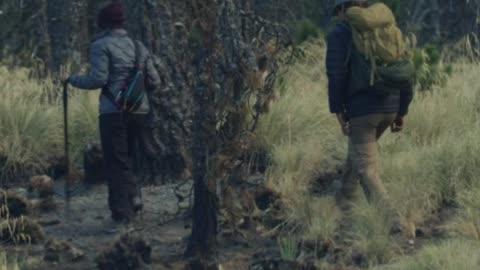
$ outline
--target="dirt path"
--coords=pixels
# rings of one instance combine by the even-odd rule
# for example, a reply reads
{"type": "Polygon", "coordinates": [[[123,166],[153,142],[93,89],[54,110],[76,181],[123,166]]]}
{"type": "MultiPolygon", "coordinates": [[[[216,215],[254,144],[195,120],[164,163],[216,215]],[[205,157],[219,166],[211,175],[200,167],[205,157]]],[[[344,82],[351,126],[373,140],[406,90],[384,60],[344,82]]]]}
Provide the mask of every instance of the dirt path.
{"type": "MultiPolygon", "coordinates": [[[[43,244],[29,246],[5,247],[9,258],[18,257],[29,265],[24,269],[76,270],[97,269],[95,257],[119,239],[120,234],[112,235],[104,233],[105,223],[109,218],[109,212],[107,202],[107,189],[105,185],[100,185],[73,197],[70,204],[70,210],[67,219],[62,195],[56,195],[55,199],[58,203],[58,209],[50,213],[33,213],[32,217],[42,223],[48,239],[52,239],[69,242],[76,248],[84,252],[83,258],[75,262],[63,260],[55,263],[44,261],[45,248],[43,244]]],[[[142,190],[145,208],[136,222],[137,232],[152,245],[152,263],[148,269],[184,269],[184,262],[182,257],[190,231],[189,220],[184,218],[182,211],[178,212],[179,204],[174,192],[175,184],[157,187],[147,187],[142,190]]],[[[219,235],[219,252],[218,257],[224,269],[239,270],[248,269],[254,255],[269,250],[271,255],[276,248],[276,242],[272,239],[262,239],[253,231],[242,237],[235,236],[226,238],[222,232],[219,235]]],[[[189,183],[182,188],[182,194],[188,193],[192,184],[189,183]]],[[[62,184],[58,182],[57,193],[61,194],[62,184]]],[[[189,202],[183,202],[180,207],[187,207],[189,202]]]]}
{"type": "MultiPolygon", "coordinates": [[[[35,269],[96,269],[95,259],[98,254],[118,239],[120,235],[109,235],[104,232],[105,223],[109,218],[109,214],[107,202],[107,188],[103,184],[93,188],[79,196],[74,196],[71,201],[69,214],[67,218],[62,196],[55,196],[58,203],[58,210],[50,213],[34,213],[33,217],[44,224],[44,229],[48,239],[52,238],[69,242],[74,246],[85,253],[85,257],[77,262],[67,262],[51,263],[43,261],[44,248],[40,245],[28,247],[6,247],[10,258],[15,252],[21,256],[28,254],[29,260],[35,260],[35,269]]],[[[144,212],[140,215],[136,223],[137,232],[151,243],[153,264],[151,269],[174,269],[165,265],[180,260],[184,247],[184,240],[191,231],[185,227],[186,222],[177,214],[178,207],[177,200],[173,191],[174,185],[144,188],[143,193],[145,208],[144,212]]]]}

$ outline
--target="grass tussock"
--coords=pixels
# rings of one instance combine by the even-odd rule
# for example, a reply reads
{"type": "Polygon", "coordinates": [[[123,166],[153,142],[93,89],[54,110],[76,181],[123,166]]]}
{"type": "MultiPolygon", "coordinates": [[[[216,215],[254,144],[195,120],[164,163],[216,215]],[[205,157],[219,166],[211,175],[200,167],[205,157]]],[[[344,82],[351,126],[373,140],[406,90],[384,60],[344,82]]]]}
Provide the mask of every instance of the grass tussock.
{"type": "MultiPolygon", "coordinates": [[[[2,97],[0,101],[0,179],[12,181],[16,177],[26,177],[30,174],[44,172],[48,166],[48,161],[53,157],[61,156],[63,152],[63,109],[61,97],[61,89],[48,79],[39,81],[29,78],[29,71],[22,69],[10,70],[5,67],[0,67],[0,93],[2,97]]],[[[78,157],[85,143],[97,140],[97,102],[90,93],[81,93],[71,90],[69,117],[70,121],[71,147],[73,156],[78,157]]]]}
{"type": "Polygon", "coordinates": [[[302,219],[307,221],[306,225],[305,238],[311,240],[325,241],[333,239],[337,224],[341,217],[340,213],[336,206],[333,198],[320,198],[317,200],[312,200],[312,198],[307,196],[304,200],[311,200],[312,204],[305,201],[297,204],[306,207],[303,214],[304,216],[302,219]]]}
{"type": "Polygon", "coordinates": [[[0,223],[0,244],[13,244],[17,245],[24,244],[34,244],[39,243],[45,239],[45,234],[42,227],[35,221],[27,217],[22,217],[10,219],[3,219],[0,223]]]}
{"type": "Polygon", "coordinates": [[[480,243],[471,241],[455,240],[451,240],[438,245],[427,246],[416,255],[412,257],[408,257],[399,261],[396,263],[389,266],[382,266],[373,269],[378,270],[406,270],[434,270],[438,269],[447,270],[464,270],[479,269],[480,265],[480,254],[478,251],[480,247],[480,243]]]}
{"type": "Polygon", "coordinates": [[[460,209],[457,213],[455,217],[447,226],[451,232],[453,236],[459,236],[463,238],[477,240],[475,241],[480,241],[480,185],[473,188],[465,190],[458,195],[458,200],[460,205],[460,209]]]}
{"type": "Polygon", "coordinates": [[[399,248],[390,233],[390,231],[392,224],[391,214],[381,205],[374,204],[370,205],[363,201],[363,202],[355,206],[352,212],[350,232],[353,238],[353,243],[352,247],[354,251],[364,255],[368,258],[368,264],[373,265],[390,263],[399,252],[399,248]]]}
{"type": "Polygon", "coordinates": [[[7,256],[7,253],[3,251],[1,252],[0,253],[0,270],[10,270],[8,269],[15,270],[20,270],[21,268],[20,269],[19,259],[15,256],[7,256]]]}
{"type": "Polygon", "coordinates": [[[20,217],[27,214],[31,208],[31,202],[25,197],[18,194],[12,192],[4,191],[0,189],[0,220],[7,219],[11,217],[15,218],[20,217]]]}
{"type": "MultiPolygon", "coordinates": [[[[480,92],[478,77],[479,63],[457,63],[452,65],[452,75],[443,86],[432,86],[432,91],[417,93],[406,121],[406,129],[401,134],[385,134],[380,143],[381,176],[386,185],[392,204],[404,217],[407,224],[420,225],[429,219],[434,211],[450,202],[459,202],[460,206],[456,220],[456,228],[463,228],[463,232],[479,238],[479,223],[480,205],[478,200],[480,189],[477,179],[480,174],[480,122],[479,118],[480,92]]],[[[324,222],[311,222],[319,215],[326,216],[334,205],[319,202],[325,198],[310,195],[311,188],[318,176],[327,174],[343,164],[346,157],[346,139],[341,134],[335,118],[328,112],[327,85],[324,64],[325,46],[321,41],[304,43],[305,59],[296,62],[282,80],[281,90],[278,99],[271,107],[271,112],[262,119],[258,130],[259,148],[269,153],[271,164],[268,173],[268,185],[281,194],[288,209],[286,215],[290,221],[302,225],[305,235],[310,235],[314,232],[323,232],[323,228],[338,225],[338,219],[334,218],[331,225],[324,222]]],[[[387,230],[392,221],[387,216],[380,215],[373,205],[361,204],[357,209],[351,230],[355,236],[353,246],[367,255],[372,264],[384,264],[395,259],[398,255],[387,230]]],[[[461,244],[452,242],[440,247],[434,252],[443,252],[451,246],[461,244]]],[[[314,233],[321,236],[330,235],[330,228],[328,233],[314,233]]],[[[433,268],[401,268],[406,269],[437,269],[433,268]]]]}

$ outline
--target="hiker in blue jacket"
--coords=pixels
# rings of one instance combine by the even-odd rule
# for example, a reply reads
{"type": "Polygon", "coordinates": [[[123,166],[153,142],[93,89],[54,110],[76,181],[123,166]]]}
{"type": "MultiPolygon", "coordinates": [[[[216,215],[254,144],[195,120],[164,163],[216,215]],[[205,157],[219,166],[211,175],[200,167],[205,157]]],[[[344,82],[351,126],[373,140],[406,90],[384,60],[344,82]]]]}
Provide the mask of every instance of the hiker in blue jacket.
{"type": "MultiPolygon", "coordinates": [[[[380,178],[379,173],[377,142],[384,132],[390,127],[395,131],[399,131],[403,128],[405,120],[413,94],[411,80],[397,85],[398,91],[385,95],[381,95],[367,88],[349,95],[349,81],[352,75],[350,56],[353,47],[352,32],[349,25],[340,21],[328,35],[328,40],[326,62],[328,81],[328,89],[330,112],[336,114],[341,130],[349,139],[347,164],[342,181],[342,187],[337,195],[337,199],[340,205],[349,209],[356,198],[356,191],[359,182],[368,200],[373,201],[380,200],[389,203],[387,192],[380,178]]],[[[368,3],[364,0],[351,1],[347,0],[335,0],[335,14],[341,18],[350,7],[356,6],[361,7],[367,7],[368,3]]]]}
{"type": "Polygon", "coordinates": [[[136,213],[142,207],[137,180],[132,169],[132,156],[135,150],[135,142],[145,126],[146,118],[150,110],[148,97],[144,96],[139,108],[128,114],[122,111],[105,92],[109,91],[114,97],[123,86],[134,68],[137,58],[144,69],[148,90],[153,91],[159,87],[160,79],[147,49],[140,43],[136,44],[128,35],[125,29],[125,18],[123,6],[119,1],[113,1],[101,9],[97,18],[97,25],[100,31],[94,40],[90,50],[90,71],[87,75],[71,76],[66,81],[75,87],[89,90],[102,89],[100,97],[100,126],[101,142],[108,176],[109,204],[112,219],[115,223],[124,224],[132,221],[136,213]]]}

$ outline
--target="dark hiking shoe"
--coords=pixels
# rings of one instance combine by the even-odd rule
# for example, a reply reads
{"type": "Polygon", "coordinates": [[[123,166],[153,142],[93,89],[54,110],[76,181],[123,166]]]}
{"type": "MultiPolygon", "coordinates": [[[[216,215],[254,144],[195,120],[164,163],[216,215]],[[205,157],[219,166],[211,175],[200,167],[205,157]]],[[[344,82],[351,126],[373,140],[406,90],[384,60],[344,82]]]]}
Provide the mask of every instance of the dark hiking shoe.
{"type": "Polygon", "coordinates": [[[103,223],[103,225],[102,232],[109,235],[121,234],[131,232],[135,231],[134,230],[132,223],[125,221],[116,221],[112,219],[109,219],[103,223]]]}
{"type": "Polygon", "coordinates": [[[133,199],[133,204],[134,212],[139,212],[139,211],[143,210],[143,201],[141,197],[142,196],[135,196],[133,199]]]}
{"type": "Polygon", "coordinates": [[[110,235],[114,235],[119,233],[121,229],[122,224],[116,222],[110,219],[109,219],[102,224],[102,229],[101,231],[105,234],[110,235]]]}
{"type": "Polygon", "coordinates": [[[134,213],[136,213],[142,210],[143,210],[143,203],[141,186],[137,184],[136,187],[136,192],[133,196],[132,202],[134,213]]]}
{"type": "Polygon", "coordinates": [[[103,227],[102,231],[106,234],[112,234],[125,233],[131,231],[133,231],[133,216],[130,218],[125,216],[112,213],[112,216],[103,223],[103,227]]]}

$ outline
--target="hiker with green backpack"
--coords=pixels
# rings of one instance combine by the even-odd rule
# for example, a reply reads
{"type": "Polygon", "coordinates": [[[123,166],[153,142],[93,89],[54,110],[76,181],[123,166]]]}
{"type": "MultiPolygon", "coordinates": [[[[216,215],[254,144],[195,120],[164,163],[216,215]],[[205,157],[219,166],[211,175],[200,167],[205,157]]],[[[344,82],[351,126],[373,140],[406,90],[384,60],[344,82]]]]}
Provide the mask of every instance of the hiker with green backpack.
{"type": "Polygon", "coordinates": [[[378,201],[389,205],[388,195],[379,175],[379,168],[377,142],[385,131],[390,127],[393,132],[401,131],[404,126],[405,120],[413,94],[412,83],[414,72],[406,40],[396,25],[395,17],[389,8],[385,5],[380,3],[369,6],[367,0],[335,0],[335,12],[338,22],[328,36],[326,64],[328,79],[328,90],[330,111],[336,115],[343,133],[349,139],[347,164],[342,181],[342,186],[337,195],[337,200],[343,210],[349,210],[357,198],[356,190],[359,182],[369,202],[378,201]]]}
{"type": "Polygon", "coordinates": [[[160,84],[160,78],[153,64],[153,60],[148,51],[141,42],[132,40],[125,29],[125,18],[123,6],[119,1],[112,1],[101,9],[97,18],[97,26],[100,31],[91,45],[90,54],[90,71],[87,75],[71,76],[64,81],[78,88],[91,90],[102,89],[100,97],[100,134],[108,181],[108,201],[111,213],[111,223],[107,222],[114,229],[115,225],[128,224],[134,219],[136,212],[143,207],[136,177],[133,171],[133,155],[135,151],[136,141],[146,127],[150,107],[148,93],[157,90],[160,84]]]}

